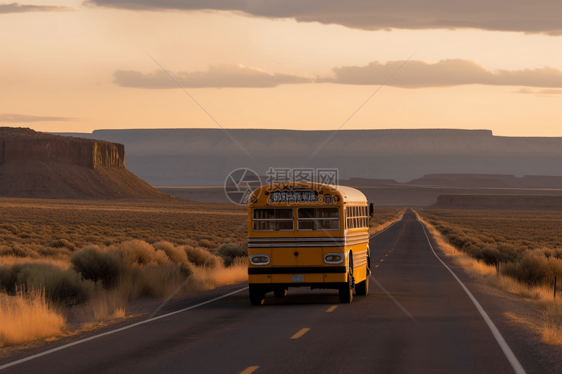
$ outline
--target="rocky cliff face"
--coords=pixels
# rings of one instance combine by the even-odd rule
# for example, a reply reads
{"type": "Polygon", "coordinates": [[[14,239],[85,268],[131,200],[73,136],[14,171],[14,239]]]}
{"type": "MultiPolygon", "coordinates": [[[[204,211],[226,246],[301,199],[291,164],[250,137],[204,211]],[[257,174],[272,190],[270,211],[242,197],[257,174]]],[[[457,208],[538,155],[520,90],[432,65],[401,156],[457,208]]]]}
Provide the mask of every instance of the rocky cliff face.
{"type": "Polygon", "coordinates": [[[0,127],[0,165],[10,162],[24,163],[29,161],[52,162],[80,166],[95,169],[100,166],[107,166],[123,168],[125,164],[125,152],[124,145],[91,139],[73,138],[39,133],[29,129],[0,127]]]}
{"type": "Polygon", "coordinates": [[[85,139],[39,133],[29,129],[0,127],[0,197],[75,199],[121,199],[125,198],[144,199],[168,199],[172,198],[158,191],[126,169],[124,145],[110,142],[91,139],[85,139]]]}

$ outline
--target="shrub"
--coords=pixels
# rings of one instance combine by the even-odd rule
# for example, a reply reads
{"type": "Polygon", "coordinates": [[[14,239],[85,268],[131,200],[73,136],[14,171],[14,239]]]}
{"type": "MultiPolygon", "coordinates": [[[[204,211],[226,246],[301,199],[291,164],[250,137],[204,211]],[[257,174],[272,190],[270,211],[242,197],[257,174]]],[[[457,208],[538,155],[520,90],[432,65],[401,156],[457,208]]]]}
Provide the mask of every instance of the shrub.
{"type": "Polygon", "coordinates": [[[499,254],[499,258],[500,262],[518,262],[521,256],[521,252],[515,249],[512,245],[506,244],[502,244],[497,247],[499,254]]]}
{"type": "Polygon", "coordinates": [[[485,263],[489,265],[493,265],[497,263],[500,259],[500,255],[499,251],[494,248],[488,247],[484,247],[481,251],[481,257],[484,262],[485,263]]]}
{"type": "Polygon", "coordinates": [[[222,267],[224,267],[224,263],[222,258],[220,257],[210,255],[212,256],[206,261],[205,266],[207,268],[212,269],[216,269],[222,267]]]}
{"type": "Polygon", "coordinates": [[[42,257],[68,258],[68,257],[71,253],[69,249],[65,247],[44,247],[36,250],[35,252],[41,256],[42,257]]]}
{"type": "Polygon", "coordinates": [[[88,300],[94,289],[94,283],[90,281],[83,281],[78,273],[72,270],[64,271],[48,265],[40,264],[17,264],[10,267],[0,268],[0,276],[1,286],[8,292],[13,294],[16,288],[25,286],[37,289],[45,289],[45,294],[52,302],[69,306],[80,304],[88,300]]]}
{"type": "Polygon", "coordinates": [[[20,231],[17,227],[12,224],[7,223],[3,223],[1,227],[6,230],[10,232],[14,235],[17,235],[20,231]]]}
{"type": "Polygon", "coordinates": [[[206,250],[200,247],[194,247],[187,245],[182,247],[187,256],[188,260],[197,266],[201,266],[205,261],[211,254],[206,250]]]}
{"type": "Polygon", "coordinates": [[[153,263],[143,267],[134,266],[131,273],[131,277],[129,281],[133,283],[133,297],[162,297],[167,296],[179,285],[184,281],[185,277],[179,266],[170,263],[163,266],[159,266],[153,263]]]}
{"type": "Polygon", "coordinates": [[[213,243],[209,240],[205,239],[203,239],[199,241],[199,246],[208,248],[212,248],[213,247],[213,243]]]}
{"type": "Polygon", "coordinates": [[[231,266],[235,258],[243,257],[247,257],[248,253],[247,248],[242,247],[237,245],[229,244],[224,244],[218,249],[217,254],[219,256],[223,259],[225,266],[231,266]]]}
{"type": "Polygon", "coordinates": [[[20,257],[38,258],[41,256],[40,255],[31,249],[27,247],[18,244],[14,244],[12,248],[11,248],[13,256],[20,257]]]}
{"type": "Polygon", "coordinates": [[[154,244],[153,243],[153,247],[157,250],[162,250],[172,262],[179,264],[187,263],[189,261],[186,252],[180,248],[174,246],[171,242],[161,241],[154,244]]]}
{"type": "Polygon", "coordinates": [[[468,243],[468,239],[465,235],[461,234],[455,234],[450,237],[449,236],[449,241],[454,245],[459,248],[461,248],[466,244],[468,243]]]}
{"type": "Polygon", "coordinates": [[[180,264],[180,273],[186,278],[190,276],[194,273],[195,267],[192,263],[188,262],[187,262],[180,264]]]}
{"type": "Polygon", "coordinates": [[[195,247],[199,244],[198,243],[196,240],[188,238],[187,238],[179,241],[177,242],[185,245],[193,246],[191,247],[195,247]]]}
{"type": "Polygon", "coordinates": [[[111,238],[107,238],[102,241],[102,242],[105,246],[109,246],[113,244],[114,244],[114,240],[110,239],[111,238]]]}
{"type": "Polygon", "coordinates": [[[11,248],[4,246],[0,245],[0,256],[10,256],[14,255],[14,254],[11,248]]]}
{"type": "Polygon", "coordinates": [[[549,273],[548,270],[548,261],[545,257],[533,255],[532,253],[526,253],[518,264],[508,264],[503,268],[502,273],[512,277],[525,284],[532,286],[538,285],[544,283],[548,278],[549,273]]]}
{"type": "Polygon", "coordinates": [[[73,255],[70,260],[73,266],[74,270],[81,274],[82,278],[88,280],[95,282],[101,282],[102,286],[106,289],[114,288],[117,285],[118,281],[124,270],[124,265],[118,255],[113,253],[104,253],[96,246],[88,246],[83,250],[73,255]]]}
{"type": "Polygon", "coordinates": [[[75,245],[69,242],[68,240],[64,239],[60,239],[52,241],[49,244],[50,247],[57,248],[66,248],[70,250],[70,251],[74,251],[76,249],[75,245]]]}
{"type": "Polygon", "coordinates": [[[118,253],[127,264],[131,264],[147,265],[151,263],[164,264],[168,262],[168,258],[164,252],[155,250],[150,244],[140,240],[132,240],[116,245],[110,247],[113,253],[118,253]]]}

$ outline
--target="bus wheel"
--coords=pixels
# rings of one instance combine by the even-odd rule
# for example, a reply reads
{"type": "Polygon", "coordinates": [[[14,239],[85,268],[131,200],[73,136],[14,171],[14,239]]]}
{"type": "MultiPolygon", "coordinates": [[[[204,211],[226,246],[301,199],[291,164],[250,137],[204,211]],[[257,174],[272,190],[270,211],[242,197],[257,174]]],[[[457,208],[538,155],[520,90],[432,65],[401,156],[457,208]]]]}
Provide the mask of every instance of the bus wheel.
{"type": "Polygon", "coordinates": [[[348,282],[339,287],[339,298],[341,303],[351,303],[353,299],[353,277],[351,273],[349,273],[348,276],[348,282]]]}
{"type": "Polygon", "coordinates": [[[277,297],[283,297],[287,295],[288,290],[285,288],[278,288],[274,290],[274,295],[277,297]]]}
{"type": "Polygon", "coordinates": [[[262,289],[262,288],[257,285],[254,285],[250,284],[249,287],[250,300],[253,305],[261,305],[264,303],[265,297],[265,293],[262,289]]]}
{"type": "Polygon", "coordinates": [[[366,295],[368,294],[369,286],[369,277],[368,274],[366,278],[364,281],[357,284],[355,289],[358,296],[359,295],[366,295]]]}

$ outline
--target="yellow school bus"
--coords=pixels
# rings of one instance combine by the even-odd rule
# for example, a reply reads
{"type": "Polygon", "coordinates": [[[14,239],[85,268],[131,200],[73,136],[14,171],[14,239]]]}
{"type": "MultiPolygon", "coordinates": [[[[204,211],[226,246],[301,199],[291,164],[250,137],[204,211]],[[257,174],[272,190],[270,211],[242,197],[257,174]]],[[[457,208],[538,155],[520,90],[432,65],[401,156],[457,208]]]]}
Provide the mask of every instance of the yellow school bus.
{"type": "Polygon", "coordinates": [[[285,296],[290,287],[309,287],[313,289],[338,289],[340,301],[349,304],[353,298],[353,289],[357,295],[367,295],[370,271],[369,233],[368,229],[369,221],[374,212],[373,204],[369,204],[364,194],[357,189],[341,186],[336,187],[313,183],[269,184],[253,191],[249,199],[248,212],[249,291],[252,304],[257,305],[263,304],[266,293],[273,292],[278,297],[285,296]]]}

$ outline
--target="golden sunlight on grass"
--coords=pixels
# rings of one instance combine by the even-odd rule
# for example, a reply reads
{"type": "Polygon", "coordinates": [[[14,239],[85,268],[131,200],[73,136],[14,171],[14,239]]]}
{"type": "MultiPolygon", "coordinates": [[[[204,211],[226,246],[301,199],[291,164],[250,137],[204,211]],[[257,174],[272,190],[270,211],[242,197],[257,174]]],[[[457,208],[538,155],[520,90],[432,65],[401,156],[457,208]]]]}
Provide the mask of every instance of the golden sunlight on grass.
{"type": "Polygon", "coordinates": [[[544,344],[557,346],[562,344],[562,330],[554,323],[550,322],[539,324],[532,321],[530,319],[519,316],[514,313],[509,312],[504,315],[512,321],[525,326],[529,328],[537,333],[541,336],[541,340],[544,344]]]}
{"type": "Polygon", "coordinates": [[[19,264],[40,263],[42,264],[47,263],[52,266],[59,268],[63,270],[67,270],[71,265],[68,261],[52,259],[53,258],[38,258],[36,259],[23,257],[9,256],[0,256],[0,267],[5,266],[11,266],[15,264],[19,264]]]}
{"type": "Polygon", "coordinates": [[[0,348],[20,344],[29,341],[37,340],[59,335],[61,335],[65,326],[65,319],[54,310],[51,307],[46,301],[44,292],[34,290],[25,292],[19,289],[15,296],[9,296],[5,294],[0,294],[0,348]]]}
{"type": "Polygon", "coordinates": [[[554,325],[547,325],[542,328],[540,332],[542,337],[542,342],[548,345],[562,345],[562,330],[558,326],[554,325]]]}
{"type": "Polygon", "coordinates": [[[193,290],[209,290],[220,286],[233,284],[247,280],[248,276],[247,257],[242,257],[240,258],[236,258],[231,266],[227,268],[223,268],[223,267],[215,269],[202,268],[196,273],[191,281],[192,284],[187,286],[193,290]]]}
{"type": "Polygon", "coordinates": [[[382,231],[391,225],[395,222],[401,219],[404,214],[406,210],[405,208],[401,209],[395,208],[379,208],[375,210],[375,217],[370,220],[369,227],[369,234],[372,235],[382,231]]]}
{"type": "Polygon", "coordinates": [[[89,315],[88,320],[98,321],[106,321],[125,317],[127,304],[128,304],[128,295],[118,288],[117,290],[99,292],[84,309],[84,313],[89,315]]]}
{"type": "Polygon", "coordinates": [[[525,325],[541,335],[543,343],[550,345],[558,345],[562,344],[562,330],[559,326],[562,319],[562,300],[560,297],[554,298],[552,289],[544,285],[534,286],[530,286],[520,282],[513,278],[501,274],[497,274],[496,269],[493,265],[488,265],[473,258],[461,252],[451,245],[448,241],[435,227],[425,220],[416,212],[418,219],[424,223],[444,254],[448,257],[455,263],[463,267],[469,276],[473,278],[478,279],[484,283],[503,290],[509,293],[521,296],[530,301],[535,303],[539,308],[543,310],[550,321],[545,324],[540,325],[518,316],[512,313],[506,313],[507,317],[514,321],[525,325]]]}
{"type": "Polygon", "coordinates": [[[177,297],[247,280],[247,252],[244,227],[248,213],[243,209],[227,204],[196,203],[187,201],[160,202],[126,201],[121,202],[21,199],[0,198],[0,346],[14,345],[43,338],[72,334],[106,325],[119,319],[137,315],[137,306],[156,304],[170,295],[189,278],[187,283],[176,293],[177,297]],[[33,287],[44,290],[41,295],[21,293],[22,287],[33,287]]]}

